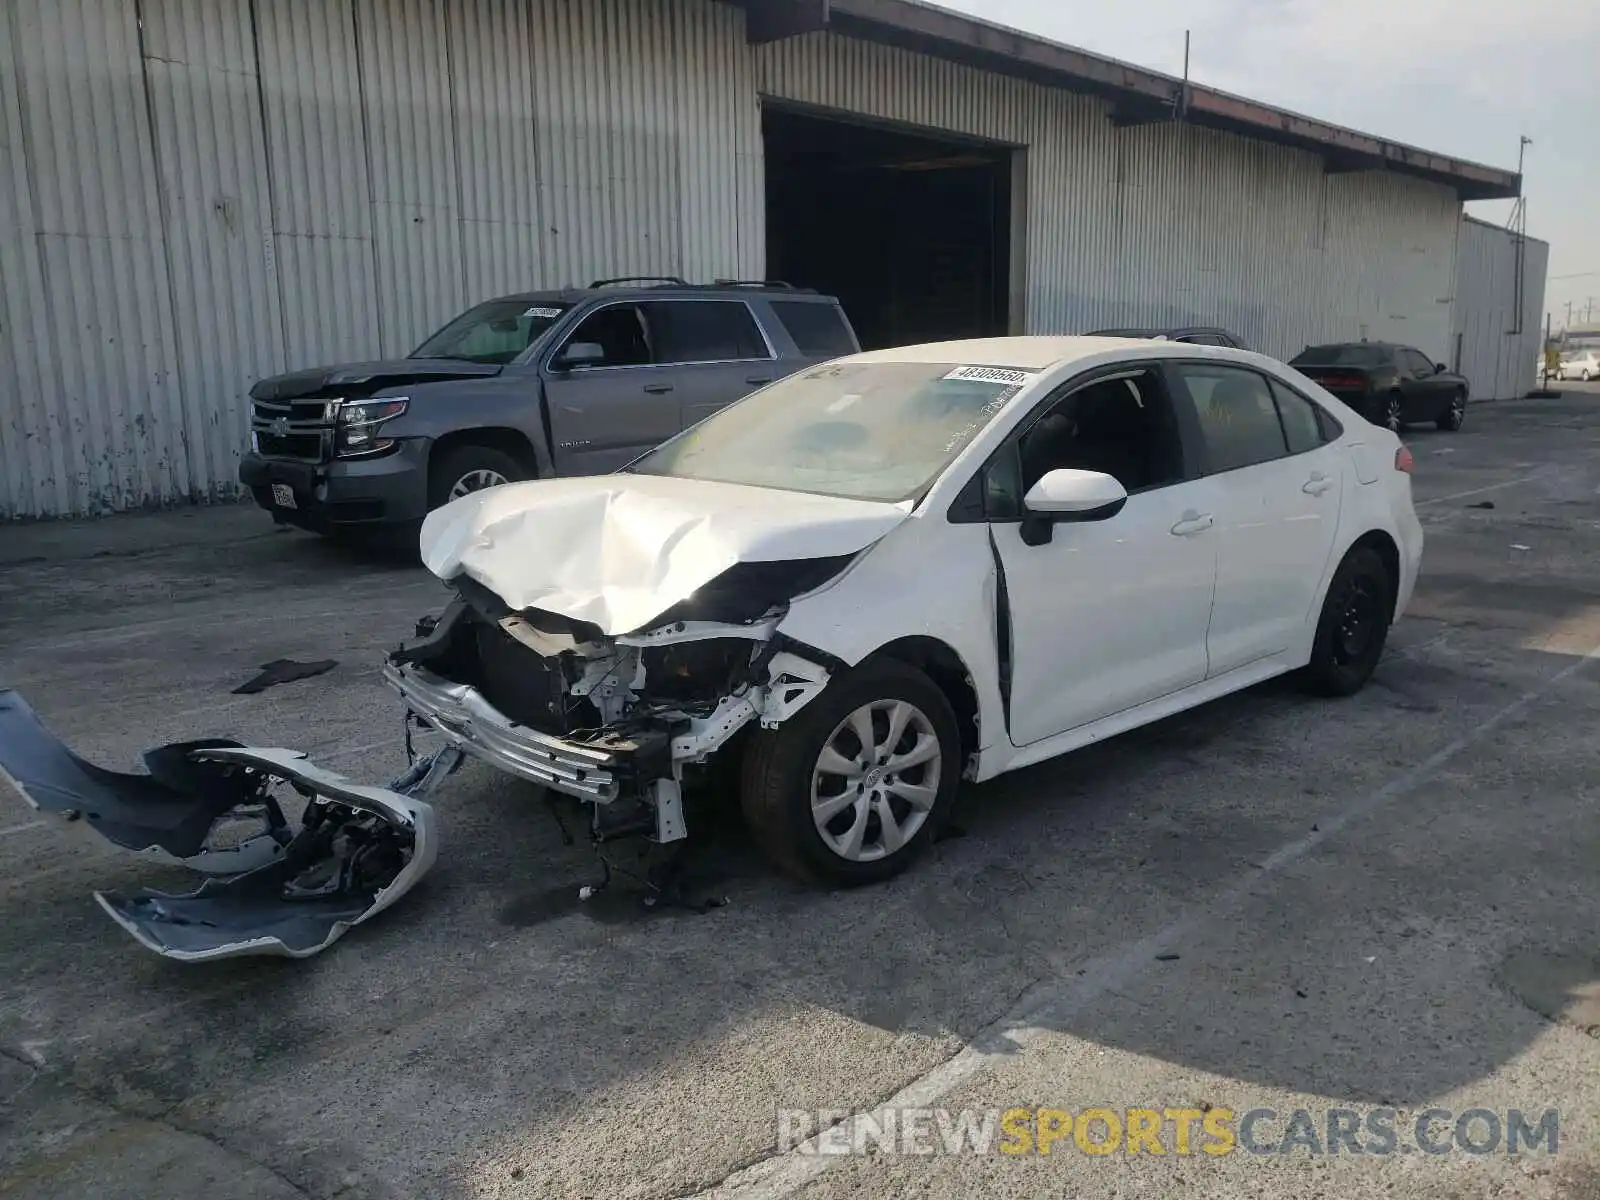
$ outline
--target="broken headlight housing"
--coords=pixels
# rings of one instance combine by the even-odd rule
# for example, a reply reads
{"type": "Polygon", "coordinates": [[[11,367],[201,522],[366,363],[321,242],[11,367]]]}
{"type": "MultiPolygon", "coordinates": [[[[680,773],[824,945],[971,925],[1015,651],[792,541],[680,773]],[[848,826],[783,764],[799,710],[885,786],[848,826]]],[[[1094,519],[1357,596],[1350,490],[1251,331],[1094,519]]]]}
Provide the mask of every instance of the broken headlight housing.
{"type": "Polygon", "coordinates": [[[338,407],[335,436],[335,454],[340,457],[350,457],[379,452],[391,448],[395,443],[378,437],[379,427],[385,422],[400,416],[407,410],[409,400],[403,396],[374,400],[346,401],[338,407]]]}

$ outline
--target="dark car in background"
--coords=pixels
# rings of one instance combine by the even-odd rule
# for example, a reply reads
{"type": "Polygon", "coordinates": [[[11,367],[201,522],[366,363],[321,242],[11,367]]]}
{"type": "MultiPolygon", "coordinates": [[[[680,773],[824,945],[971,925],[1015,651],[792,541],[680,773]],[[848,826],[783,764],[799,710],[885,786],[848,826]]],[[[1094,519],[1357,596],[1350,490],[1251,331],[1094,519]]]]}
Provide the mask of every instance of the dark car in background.
{"type": "Polygon", "coordinates": [[[533,292],[487,301],[458,316],[403,359],[308,369],[262,380],[252,388],[251,448],[240,463],[240,480],[277,521],[327,533],[408,527],[453,498],[510,481],[612,472],[728,404],[786,375],[859,349],[856,334],[835,298],[773,282],[720,281],[706,286],[650,277],[595,281],[588,288],[533,292]]]}
{"type": "Polygon", "coordinates": [[[1181,327],[1117,328],[1092,331],[1088,336],[1136,338],[1172,341],[1191,344],[1230,347],[1247,350],[1251,349],[1242,338],[1228,330],[1217,327],[1194,326],[1181,327]]]}
{"type": "Polygon", "coordinates": [[[1310,346],[1290,360],[1289,364],[1372,422],[1398,432],[1410,423],[1433,422],[1442,431],[1458,431],[1463,424],[1470,388],[1466,379],[1412,347],[1381,342],[1354,342],[1310,346]]]}

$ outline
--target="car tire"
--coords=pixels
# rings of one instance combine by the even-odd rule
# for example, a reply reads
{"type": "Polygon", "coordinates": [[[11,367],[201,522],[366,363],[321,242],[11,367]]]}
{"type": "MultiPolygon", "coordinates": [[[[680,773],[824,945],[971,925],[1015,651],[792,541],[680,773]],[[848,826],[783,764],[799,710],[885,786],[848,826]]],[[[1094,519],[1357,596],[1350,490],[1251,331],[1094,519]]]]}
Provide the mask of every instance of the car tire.
{"type": "Polygon", "coordinates": [[[930,843],[952,804],[963,766],[956,716],[943,692],[921,671],[892,659],[875,659],[833,679],[816,698],[776,729],[754,729],[744,757],[740,800],[747,824],[761,850],[784,872],[810,883],[847,887],[879,882],[904,871],[930,843]],[[872,723],[875,757],[863,768],[862,737],[855,732],[864,715],[872,723]],[[882,807],[886,806],[897,833],[887,834],[882,807]],[[833,801],[831,814],[814,818],[815,810],[833,801]],[[894,745],[887,744],[896,719],[901,731],[894,745]],[[895,773],[895,761],[913,756],[917,759],[895,773]],[[824,765],[831,755],[842,771],[830,773],[824,765]]]}
{"type": "Polygon", "coordinates": [[[1589,382],[1591,379],[1591,373],[1588,369],[1584,369],[1581,374],[1581,382],[1589,382]]]}
{"type": "Polygon", "coordinates": [[[431,511],[462,495],[499,483],[516,482],[532,477],[527,468],[512,455],[494,447],[475,444],[453,446],[430,465],[428,506],[431,511]]]}
{"type": "Polygon", "coordinates": [[[1451,397],[1444,412],[1437,419],[1437,428],[1442,431],[1451,432],[1459,431],[1463,425],[1467,400],[1466,391],[1458,389],[1451,397]]]}
{"type": "Polygon", "coordinates": [[[1302,682],[1316,694],[1337,697],[1350,696],[1362,688],[1372,674],[1382,654],[1393,615],[1392,607],[1396,584],[1382,558],[1369,546],[1356,546],[1346,555],[1330,582],[1318,623],[1310,661],[1302,673],[1302,682]]]}
{"type": "Polygon", "coordinates": [[[1382,416],[1378,423],[1383,426],[1398,434],[1403,431],[1405,423],[1403,419],[1403,398],[1399,392],[1390,392],[1385,400],[1382,416]]]}

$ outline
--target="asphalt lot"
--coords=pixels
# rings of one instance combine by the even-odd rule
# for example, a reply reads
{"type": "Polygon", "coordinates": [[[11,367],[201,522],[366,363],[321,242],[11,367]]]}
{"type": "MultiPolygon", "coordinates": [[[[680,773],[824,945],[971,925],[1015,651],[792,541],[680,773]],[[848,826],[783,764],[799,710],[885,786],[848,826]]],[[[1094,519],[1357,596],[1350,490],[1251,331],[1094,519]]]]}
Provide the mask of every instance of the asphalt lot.
{"type": "MultiPolygon", "coordinates": [[[[1371,687],[1348,702],[1314,701],[1276,683],[963,794],[956,836],[893,885],[843,894],[811,892],[771,874],[736,836],[718,840],[708,860],[731,904],[702,916],[575,900],[597,873],[586,846],[566,847],[536,792],[471,763],[438,793],[445,847],[433,876],[400,906],[312,961],[173,965],[134,945],[92,902],[93,889],[186,882],[71,838],[0,792],[0,1197],[229,1198],[856,1196],[1600,1197],[1600,1046],[1579,998],[1600,976],[1600,386],[1565,385],[1561,397],[1473,407],[1463,433],[1409,432],[1428,543],[1420,589],[1371,687]],[[960,1108],[1368,1108],[1427,1109],[1560,1110],[1560,1151],[1545,1154],[1229,1155],[872,1156],[846,1159],[774,1154],[776,1108],[868,1108],[895,1102],[960,1108]]],[[[420,567],[352,555],[241,508],[0,529],[0,673],[86,758],[126,768],[147,745],[210,734],[299,748],[353,779],[384,781],[403,766],[398,712],[374,664],[443,594],[420,567]],[[230,690],[276,657],[340,660],[332,674],[242,697],[230,690]]]]}

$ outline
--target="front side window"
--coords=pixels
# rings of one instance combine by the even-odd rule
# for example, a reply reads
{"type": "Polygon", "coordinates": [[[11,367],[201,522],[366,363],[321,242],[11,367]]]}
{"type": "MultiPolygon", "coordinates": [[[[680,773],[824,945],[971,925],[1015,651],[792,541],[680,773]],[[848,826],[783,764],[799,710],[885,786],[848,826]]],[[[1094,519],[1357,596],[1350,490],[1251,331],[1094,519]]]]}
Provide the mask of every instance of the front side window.
{"type": "Polygon", "coordinates": [[[1195,410],[1207,454],[1209,468],[1212,473],[1225,472],[1280,458],[1288,452],[1288,443],[1266,378],[1248,369],[1183,362],[1174,366],[1174,373],[1187,392],[1195,410]]]}
{"type": "Polygon", "coordinates": [[[599,347],[599,356],[578,359],[585,368],[604,368],[648,365],[654,361],[651,333],[641,306],[632,304],[614,304],[598,309],[582,319],[567,339],[557,357],[557,363],[575,347],[599,347]]]}
{"type": "Polygon", "coordinates": [[[1115,477],[1130,494],[1176,482],[1184,478],[1180,440],[1165,392],[1154,372],[1146,372],[1092,383],[1073,389],[1034,423],[1020,441],[1021,489],[1023,494],[1051,470],[1069,468],[1099,472],[1115,477]]]}
{"type": "Polygon", "coordinates": [[[1031,378],[1028,373],[1005,368],[949,364],[844,361],[831,363],[792,375],[715,414],[633,463],[629,472],[775,488],[898,503],[920,495],[1031,378]]]}
{"type": "Polygon", "coordinates": [[[570,306],[524,300],[497,300],[476,306],[456,318],[411,353],[410,358],[431,359],[457,359],[500,365],[511,363],[563,316],[570,306]]]}
{"type": "Polygon", "coordinates": [[[1433,362],[1418,351],[1408,348],[1400,351],[1405,366],[1418,378],[1430,376],[1436,373],[1433,362]]]}

